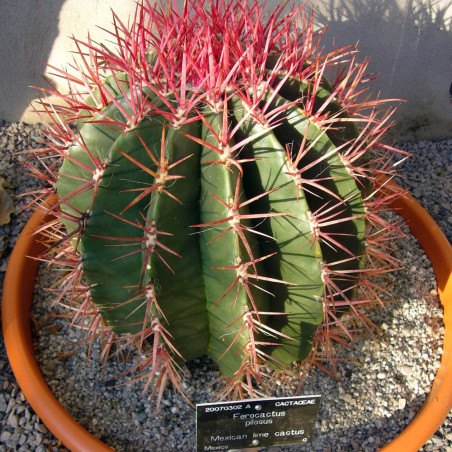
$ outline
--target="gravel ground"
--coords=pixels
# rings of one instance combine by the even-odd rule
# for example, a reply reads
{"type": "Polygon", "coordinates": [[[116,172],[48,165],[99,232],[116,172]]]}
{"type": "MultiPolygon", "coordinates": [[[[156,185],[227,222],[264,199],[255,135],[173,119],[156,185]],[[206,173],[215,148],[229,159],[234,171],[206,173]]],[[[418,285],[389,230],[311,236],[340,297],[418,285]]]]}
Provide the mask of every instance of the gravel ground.
{"type": "MultiPolygon", "coordinates": [[[[340,356],[357,357],[340,365],[340,377],[344,380],[339,383],[321,372],[313,372],[303,388],[306,394],[322,394],[322,400],[313,442],[307,450],[331,451],[356,450],[375,451],[397,434],[409,421],[422,403],[436,370],[443,331],[434,278],[427,259],[412,236],[397,246],[398,256],[405,261],[405,268],[395,276],[394,293],[397,303],[390,304],[385,312],[377,311],[369,313],[383,332],[377,340],[364,336],[355,347],[339,352],[340,356]]],[[[123,380],[117,376],[129,367],[118,360],[110,363],[104,375],[100,364],[94,358],[86,362],[86,347],[67,345],[78,338],[76,331],[67,331],[64,320],[46,315],[43,305],[45,296],[42,288],[48,286],[48,273],[42,272],[37,289],[34,316],[38,326],[36,340],[39,361],[50,386],[62,403],[83,425],[118,451],[158,450],[163,451],[194,450],[194,410],[179,397],[167,390],[159,415],[155,415],[154,406],[140,395],[140,384],[115,386],[123,380]]],[[[431,214],[448,237],[452,241],[452,213],[450,203],[452,199],[452,139],[438,142],[407,143],[400,146],[414,154],[402,167],[405,178],[402,182],[431,214]]],[[[9,366],[2,339],[0,343],[0,451],[49,451],[66,450],[47,430],[24,399],[9,366]]],[[[30,179],[14,156],[15,152],[38,145],[39,127],[0,122],[0,175],[6,179],[5,186],[16,202],[16,211],[9,224],[0,227],[0,276],[3,280],[8,258],[17,236],[29,215],[19,212],[22,202],[18,196],[32,188],[30,179]]],[[[203,357],[192,365],[192,377],[184,383],[189,397],[196,403],[208,401],[216,387],[205,387],[218,376],[209,360],[203,357]]],[[[421,450],[426,451],[452,451],[452,412],[441,427],[421,450]]],[[[305,450],[300,446],[267,448],[272,452],[305,450]]]]}

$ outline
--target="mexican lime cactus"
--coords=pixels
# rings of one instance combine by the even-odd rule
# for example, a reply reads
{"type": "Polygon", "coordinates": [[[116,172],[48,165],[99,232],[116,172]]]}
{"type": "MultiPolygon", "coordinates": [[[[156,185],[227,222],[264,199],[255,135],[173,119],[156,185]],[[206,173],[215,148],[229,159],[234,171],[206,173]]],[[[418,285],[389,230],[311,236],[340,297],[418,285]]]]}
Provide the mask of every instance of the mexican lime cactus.
{"type": "Polygon", "coordinates": [[[60,266],[60,285],[55,289],[59,302],[68,305],[91,339],[104,337],[104,355],[133,346],[143,355],[138,368],[159,399],[168,380],[180,390],[184,363],[207,353],[218,365],[225,384],[219,391],[220,398],[250,396],[265,392],[276,379],[287,374],[300,375],[311,363],[324,367],[322,357],[331,358],[332,342],[347,340],[355,329],[371,326],[361,307],[388,299],[381,279],[398,264],[388,253],[388,244],[398,229],[377,215],[385,206],[384,198],[374,199],[376,177],[393,172],[391,157],[396,150],[381,142],[393,111],[376,112],[382,101],[364,98],[367,61],[359,63],[355,46],[323,53],[319,43],[323,31],[314,31],[312,18],[297,7],[284,14],[282,5],[265,16],[263,5],[235,0],[186,0],[182,8],[142,1],[129,27],[114,15],[113,50],[100,43],[74,41],[79,51],[69,72],[53,68],[54,76],[64,77],[69,90],[64,94],[53,88],[44,91],[60,98],[54,105],[44,98],[40,109],[47,117],[47,146],[33,153],[43,167],[33,170],[52,186],[38,195],[40,201],[51,191],[57,194],[56,204],[46,208],[53,219],[42,228],[53,241],[43,258],[60,266]]]}

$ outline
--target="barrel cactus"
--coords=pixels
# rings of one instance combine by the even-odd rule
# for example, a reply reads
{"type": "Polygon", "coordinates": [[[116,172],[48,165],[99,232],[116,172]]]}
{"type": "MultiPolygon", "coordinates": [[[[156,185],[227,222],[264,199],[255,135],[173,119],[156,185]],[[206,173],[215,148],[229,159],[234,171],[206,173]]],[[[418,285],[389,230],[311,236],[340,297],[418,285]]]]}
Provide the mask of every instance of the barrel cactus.
{"type": "Polygon", "coordinates": [[[398,229],[379,216],[385,200],[374,198],[376,177],[394,172],[390,159],[396,150],[382,142],[392,111],[378,112],[383,101],[365,98],[367,61],[358,63],[355,46],[323,53],[319,43],[324,31],[315,31],[312,18],[297,7],[283,15],[283,5],[265,16],[261,3],[236,0],[186,0],[181,10],[163,3],[140,2],[131,25],[127,27],[114,15],[114,47],[75,40],[79,54],[70,72],[54,68],[54,75],[66,79],[69,91],[45,90],[63,100],[54,104],[42,98],[40,111],[47,116],[47,146],[33,153],[43,167],[33,171],[51,185],[36,197],[39,202],[50,192],[57,194],[57,201],[47,209],[51,219],[43,229],[52,241],[43,258],[57,265],[61,276],[57,291],[58,301],[69,306],[91,340],[103,336],[105,357],[114,349],[137,347],[142,356],[138,369],[160,399],[167,381],[180,390],[184,363],[207,353],[219,367],[224,383],[219,398],[253,396],[268,389],[279,375],[299,375],[312,363],[324,367],[319,356],[331,356],[332,343],[350,338],[354,329],[371,326],[361,307],[386,301],[387,294],[380,280],[398,264],[388,253],[388,243],[398,229]]]}

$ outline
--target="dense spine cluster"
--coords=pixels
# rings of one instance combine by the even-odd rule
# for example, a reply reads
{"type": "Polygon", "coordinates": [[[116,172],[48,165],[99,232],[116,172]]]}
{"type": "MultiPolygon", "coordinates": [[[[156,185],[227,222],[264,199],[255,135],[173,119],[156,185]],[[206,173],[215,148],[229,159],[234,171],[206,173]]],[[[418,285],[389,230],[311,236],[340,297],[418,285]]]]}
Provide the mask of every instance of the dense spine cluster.
{"type": "Polygon", "coordinates": [[[114,17],[115,50],[93,42],[77,43],[76,75],[55,69],[57,75],[66,79],[71,89],[65,94],[50,90],[64,101],[63,105],[41,104],[48,119],[48,146],[34,153],[44,168],[35,174],[49,182],[59,199],[49,210],[56,218],[44,228],[54,238],[45,257],[63,269],[57,298],[71,307],[91,338],[105,337],[105,356],[114,347],[136,346],[145,356],[139,368],[160,394],[168,379],[179,389],[183,362],[208,353],[218,364],[226,383],[220,397],[255,395],[256,387],[265,390],[270,374],[295,373],[308,364],[322,365],[318,353],[330,355],[332,342],[348,339],[356,325],[369,327],[361,306],[384,302],[387,295],[378,280],[399,265],[389,254],[387,244],[399,230],[378,216],[386,203],[373,199],[375,178],[381,174],[392,175],[391,156],[396,150],[382,142],[392,112],[377,113],[381,101],[363,101],[366,63],[356,63],[356,49],[350,46],[323,55],[318,45],[322,32],[314,32],[312,20],[299,7],[284,15],[282,5],[265,19],[258,1],[187,0],[180,11],[167,5],[153,6],[146,1],[139,5],[130,28],[114,17]]]}

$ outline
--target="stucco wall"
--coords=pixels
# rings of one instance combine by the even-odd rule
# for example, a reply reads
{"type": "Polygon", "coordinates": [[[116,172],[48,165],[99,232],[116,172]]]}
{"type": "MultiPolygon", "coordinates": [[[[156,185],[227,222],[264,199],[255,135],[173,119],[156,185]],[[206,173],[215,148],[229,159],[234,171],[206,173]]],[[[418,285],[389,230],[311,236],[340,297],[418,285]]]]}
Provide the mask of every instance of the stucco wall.
{"type": "Polygon", "coordinates": [[[358,42],[361,57],[370,57],[369,72],[378,74],[379,78],[372,83],[373,91],[385,98],[400,98],[406,100],[400,106],[395,117],[399,126],[394,131],[399,139],[410,139],[452,137],[452,105],[449,95],[452,78],[452,2],[447,0],[314,0],[310,3],[315,7],[317,23],[328,27],[325,36],[325,42],[330,43],[335,39],[338,46],[358,42]]]}
{"type": "Polygon", "coordinates": [[[37,97],[37,92],[32,86],[49,87],[42,75],[53,81],[57,80],[52,74],[53,70],[45,67],[45,63],[61,68],[71,63],[72,59],[71,51],[75,49],[71,36],[85,40],[89,32],[91,39],[102,41],[108,38],[108,34],[99,28],[111,29],[112,17],[111,8],[125,21],[134,10],[137,3],[133,0],[1,0],[0,29],[0,118],[10,120],[22,120],[33,123],[37,118],[31,113],[28,107],[29,102],[37,97]]]}
{"type": "MultiPolygon", "coordinates": [[[[359,41],[360,55],[372,57],[368,71],[379,73],[379,79],[373,83],[373,91],[386,98],[402,98],[406,100],[400,107],[396,115],[398,126],[395,130],[397,140],[452,137],[452,105],[449,98],[449,90],[452,80],[452,8],[450,0],[310,0],[319,26],[329,25],[324,40],[325,47],[348,45],[359,41]]],[[[96,26],[109,28],[112,20],[111,7],[125,22],[135,7],[135,0],[2,0],[2,11],[0,15],[0,81],[0,119],[34,121],[34,117],[27,108],[29,101],[36,97],[31,85],[46,86],[41,76],[44,71],[43,61],[60,68],[70,62],[72,57],[70,52],[74,45],[68,37],[72,35],[84,39],[89,32],[94,40],[104,40],[107,35],[96,26]]],[[[277,0],[268,0],[268,9],[277,4],[277,0]]],[[[51,70],[46,69],[47,77],[52,78],[51,70]]]]}

